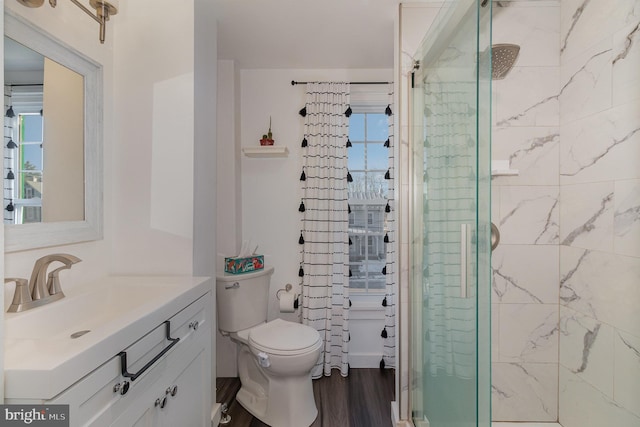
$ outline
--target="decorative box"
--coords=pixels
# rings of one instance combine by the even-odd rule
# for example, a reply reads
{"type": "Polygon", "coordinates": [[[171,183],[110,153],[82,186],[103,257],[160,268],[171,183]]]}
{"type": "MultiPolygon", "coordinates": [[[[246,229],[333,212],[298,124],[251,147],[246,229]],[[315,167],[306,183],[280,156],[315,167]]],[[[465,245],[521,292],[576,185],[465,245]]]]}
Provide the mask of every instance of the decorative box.
{"type": "Polygon", "coordinates": [[[253,255],[249,257],[225,257],[225,272],[233,274],[239,274],[251,272],[264,269],[264,255],[253,255]]]}

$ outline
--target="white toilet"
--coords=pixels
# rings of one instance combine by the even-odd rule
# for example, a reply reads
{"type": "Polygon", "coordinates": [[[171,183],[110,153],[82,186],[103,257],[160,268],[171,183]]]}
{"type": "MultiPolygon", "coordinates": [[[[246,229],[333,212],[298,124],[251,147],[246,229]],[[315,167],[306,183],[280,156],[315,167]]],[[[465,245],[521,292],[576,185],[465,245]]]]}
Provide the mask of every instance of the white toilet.
{"type": "Polygon", "coordinates": [[[227,274],[217,277],[216,287],[218,327],[222,334],[230,336],[232,340],[239,344],[238,365],[241,387],[236,398],[248,411],[263,422],[273,427],[304,427],[312,424],[317,415],[310,372],[320,356],[321,344],[320,333],[308,326],[278,319],[266,323],[270,280],[273,271],[273,266],[260,271],[235,275],[227,274]]]}

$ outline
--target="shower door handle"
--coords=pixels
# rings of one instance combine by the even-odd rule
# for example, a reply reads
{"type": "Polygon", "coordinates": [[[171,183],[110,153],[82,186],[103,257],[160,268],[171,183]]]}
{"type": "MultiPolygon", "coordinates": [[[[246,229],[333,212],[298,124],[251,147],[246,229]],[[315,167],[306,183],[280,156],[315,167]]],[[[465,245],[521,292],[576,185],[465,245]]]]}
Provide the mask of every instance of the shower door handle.
{"type": "Polygon", "coordinates": [[[468,224],[461,224],[460,231],[460,298],[467,298],[468,294],[468,278],[467,269],[469,257],[469,228],[468,224]]]}
{"type": "Polygon", "coordinates": [[[492,221],[491,223],[491,252],[493,252],[499,244],[500,240],[500,233],[498,228],[492,221]]]}

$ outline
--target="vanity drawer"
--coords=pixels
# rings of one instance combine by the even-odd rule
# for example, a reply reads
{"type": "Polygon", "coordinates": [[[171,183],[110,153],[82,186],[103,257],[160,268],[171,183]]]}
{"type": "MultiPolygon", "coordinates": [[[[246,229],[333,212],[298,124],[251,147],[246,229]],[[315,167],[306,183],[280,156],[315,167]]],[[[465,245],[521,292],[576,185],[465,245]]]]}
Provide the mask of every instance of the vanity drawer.
{"type": "MultiPolygon", "coordinates": [[[[180,369],[179,365],[191,346],[202,348],[204,340],[210,340],[210,321],[211,296],[209,292],[168,319],[170,326],[170,338],[180,338],[168,351],[136,377],[135,380],[123,376],[121,371],[122,357],[117,354],[65,391],[46,403],[70,404],[70,426],[108,426],[113,424],[118,417],[132,405],[141,406],[140,399],[146,404],[152,396],[146,396],[158,381],[162,379],[166,372],[180,369]]],[[[167,338],[167,327],[166,322],[157,326],[125,349],[127,366],[127,371],[132,374],[137,374],[171,343],[167,338]]]]}

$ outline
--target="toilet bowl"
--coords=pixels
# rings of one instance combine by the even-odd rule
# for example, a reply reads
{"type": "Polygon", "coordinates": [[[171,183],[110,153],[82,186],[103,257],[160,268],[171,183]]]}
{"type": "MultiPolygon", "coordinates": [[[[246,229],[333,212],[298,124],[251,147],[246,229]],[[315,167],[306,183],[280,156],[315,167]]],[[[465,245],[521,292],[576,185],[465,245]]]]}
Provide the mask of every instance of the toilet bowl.
{"type": "Polygon", "coordinates": [[[241,386],[236,398],[248,411],[265,423],[273,427],[298,427],[311,425],[316,418],[317,414],[310,372],[320,356],[321,342],[318,332],[312,327],[277,319],[270,322],[230,335],[240,346],[238,364],[241,386]]]}
{"type": "Polygon", "coordinates": [[[258,272],[218,276],[216,284],[218,327],[222,334],[227,335],[238,345],[238,369],[241,385],[235,399],[255,417],[272,427],[309,427],[317,416],[311,376],[311,370],[319,359],[322,345],[320,334],[314,329],[303,324],[277,319],[266,322],[270,278],[274,268],[269,268],[258,272]]]}

